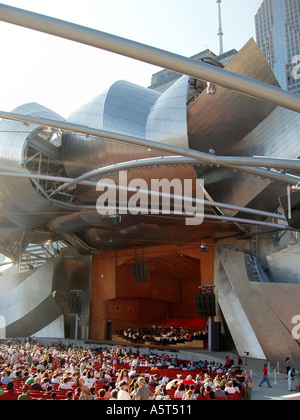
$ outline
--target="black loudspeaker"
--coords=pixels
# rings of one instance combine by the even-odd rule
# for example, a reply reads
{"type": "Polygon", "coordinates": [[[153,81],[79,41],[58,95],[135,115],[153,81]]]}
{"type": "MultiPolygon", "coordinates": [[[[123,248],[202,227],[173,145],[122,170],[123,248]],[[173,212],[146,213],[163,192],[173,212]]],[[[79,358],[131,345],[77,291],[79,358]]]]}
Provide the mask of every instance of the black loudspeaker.
{"type": "Polygon", "coordinates": [[[135,280],[135,282],[148,282],[148,264],[144,262],[137,262],[132,264],[132,273],[135,280]]]}
{"type": "Polygon", "coordinates": [[[280,197],[280,202],[284,210],[286,219],[288,224],[292,227],[296,229],[300,229],[300,191],[293,191],[290,196],[291,202],[291,219],[288,218],[289,214],[289,205],[288,196],[284,195],[280,197]]]}
{"type": "Polygon", "coordinates": [[[222,351],[221,350],[221,323],[219,322],[212,322],[211,327],[211,351],[218,352],[222,351]]]}
{"type": "Polygon", "coordinates": [[[198,313],[200,316],[207,317],[216,316],[216,307],[215,294],[213,293],[206,293],[204,294],[196,295],[196,302],[198,313]]]}
{"type": "Polygon", "coordinates": [[[70,331],[69,336],[70,334],[70,339],[75,339],[76,337],[76,331],[77,327],[76,318],[75,316],[71,316],[70,319],[70,331]]]}
{"type": "Polygon", "coordinates": [[[78,314],[78,316],[81,312],[82,300],[82,291],[76,290],[71,290],[69,296],[68,300],[68,304],[69,312],[72,314],[78,314]]]}

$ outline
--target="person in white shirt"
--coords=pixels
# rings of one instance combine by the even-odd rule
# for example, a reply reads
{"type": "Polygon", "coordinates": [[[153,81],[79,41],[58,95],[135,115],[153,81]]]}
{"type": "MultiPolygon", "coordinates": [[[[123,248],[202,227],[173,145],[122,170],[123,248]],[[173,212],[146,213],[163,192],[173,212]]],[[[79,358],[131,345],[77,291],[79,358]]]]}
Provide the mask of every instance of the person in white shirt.
{"type": "Polygon", "coordinates": [[[162,376],[164,377],[161,377],[159,381],[159,385],[166,386],[169,381],[169,378],[166,376],[162,376]]]}
{"type": "Polygon", "coordinates": [[[73,390],[73,386],[74,384],[71,378],[66,376],[67,377],[64,377],[58,388],[60,390],[73,390]]]}
{"type": "Polygon", "coordinates": [[[225,392],[229,394],[234,394],[236,393],[236,389],[235,389],[232,381],[229,381],[226,386],[225,388],[225,392]]]}
{"type": "Polygon", "coordinates": [[[138,359],[133,358],[132,362],[131,363],[131,368],[134,369],[137,365],[138,363],[138,359]]]}
{"type": "Polygon", "coordinates": [[[85,386],[90,389],[91,388],[94,386],[96,381],[94,376],[94,372],[93,370],[89,370],[86,374],[81,377],[79,382],[80,384],[80,386],[85,386]]]}
{"type": "Polygon", "coordinates": [[[129,394],[127,390],[128,390],[128,384],[124,381],[122,381],[119,386],[118,399],[119,400],[131,400],[130,394],[129,394]]]}
{"type": "Polygon", "coordinates": [[[288,372],[288,387],[290,392],[294,391],[293,390],[292,381],[294,381],[294,378],[296,374],[299,374],[297,370],[293,369],[290,369],[288,372]]]}

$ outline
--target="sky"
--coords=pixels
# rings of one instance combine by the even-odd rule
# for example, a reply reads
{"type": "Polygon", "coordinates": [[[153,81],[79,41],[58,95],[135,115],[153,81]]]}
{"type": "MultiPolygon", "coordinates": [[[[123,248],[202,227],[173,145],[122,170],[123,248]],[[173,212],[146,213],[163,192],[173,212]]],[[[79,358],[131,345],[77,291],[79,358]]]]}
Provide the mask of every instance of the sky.
{"type": "MultiPolygon", "coordinates": [[[[5,23],[0,21],[0,51],[1,55],[0,76],[0,110],[10,112],[19,106],[29,102],[36,102],[56,112],[66,118],[73,112],[99,94],[118,80],[126,80],[145,87],[150,85],[152,75],[162,69],[151,65],[60,38],[5,23]]],[[[189,57],[208,48],[218,55],[217,20],[217,6],[215,0],[5,0],[4,4],[68,21],[189,57]]],[[[251,37],[255,38],[254,16],[263,0],[222,0],[222,15],[224,51],[242,48],[251,37]]]]}

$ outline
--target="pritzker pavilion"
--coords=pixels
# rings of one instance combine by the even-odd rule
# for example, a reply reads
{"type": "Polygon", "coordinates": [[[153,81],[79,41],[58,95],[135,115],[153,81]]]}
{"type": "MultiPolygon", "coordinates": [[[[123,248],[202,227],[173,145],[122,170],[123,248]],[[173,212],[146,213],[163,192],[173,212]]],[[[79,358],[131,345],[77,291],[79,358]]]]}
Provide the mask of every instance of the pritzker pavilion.
{"type": "MultiPolygon", "coordinates": [[[[0,112],[0,251],[15,264],[0,277],[0,310],[7,338],[28,336],[64,338],[73,337],[93,341],[109,340],[116,332],[130,327],[136,329],[174,319],[210,321],[212,346],[216,349],[234,346],[238,355],[248,351],[251,357],[276,362],[289,356],[294,366],[299,367],[300,272],[299,251],[300,203],[299,196],[300,174],[300,97],[281,89],[256,43],[251,39],[225,67],[215,59],[197,61],[91,29],[0,4],[0,20],[119,54],[182,74],[178,80],[162,93],[124,81],[117,81],[66,119],[37,103],[22,104],[11,112],[0,112]],[[172,181],[203,180],[203,222],[198,224],[187,223],[186,213],[178,211],[178,191],[172,187],[172,181]],[[150,186],[153,179],[166,180],[159,195],[156,210],[145,208],[139,185],[134,183],[139,180],[150,186]],[[115,185],[118,191],[116,205],[105,214],[97,209],[101,180],[104,186],[115,185]],[[126,186],[119,183],[121,173],[134,188],[126,191],[127,202],[119,200],[126,186]],[[135,211],[123,211],[130,199],[136,203],[135,211]],[[165,199],[169,199],[169,212],[163,211],[165,199]],[[210,306],[213,297],[216,305],[210,306]]],[[[195,192],[183,189],[181,199],[189,198],[191,207],[197,203],[195,192]]]]}

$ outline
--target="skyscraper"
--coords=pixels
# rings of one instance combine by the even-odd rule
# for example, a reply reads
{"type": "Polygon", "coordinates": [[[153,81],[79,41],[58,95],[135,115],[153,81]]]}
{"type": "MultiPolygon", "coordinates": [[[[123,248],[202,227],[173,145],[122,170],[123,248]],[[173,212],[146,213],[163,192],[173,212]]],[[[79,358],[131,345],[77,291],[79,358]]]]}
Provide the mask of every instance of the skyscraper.
{"type": "Polygon", "coordinates": [[[283,89],[297,93],[300,93],[300,72],[297,71],[297,65],[300,61],[300,0],[264,0],[255,16],[256,36],[258,44],[275,75],[280,85],[283,89]]]}

